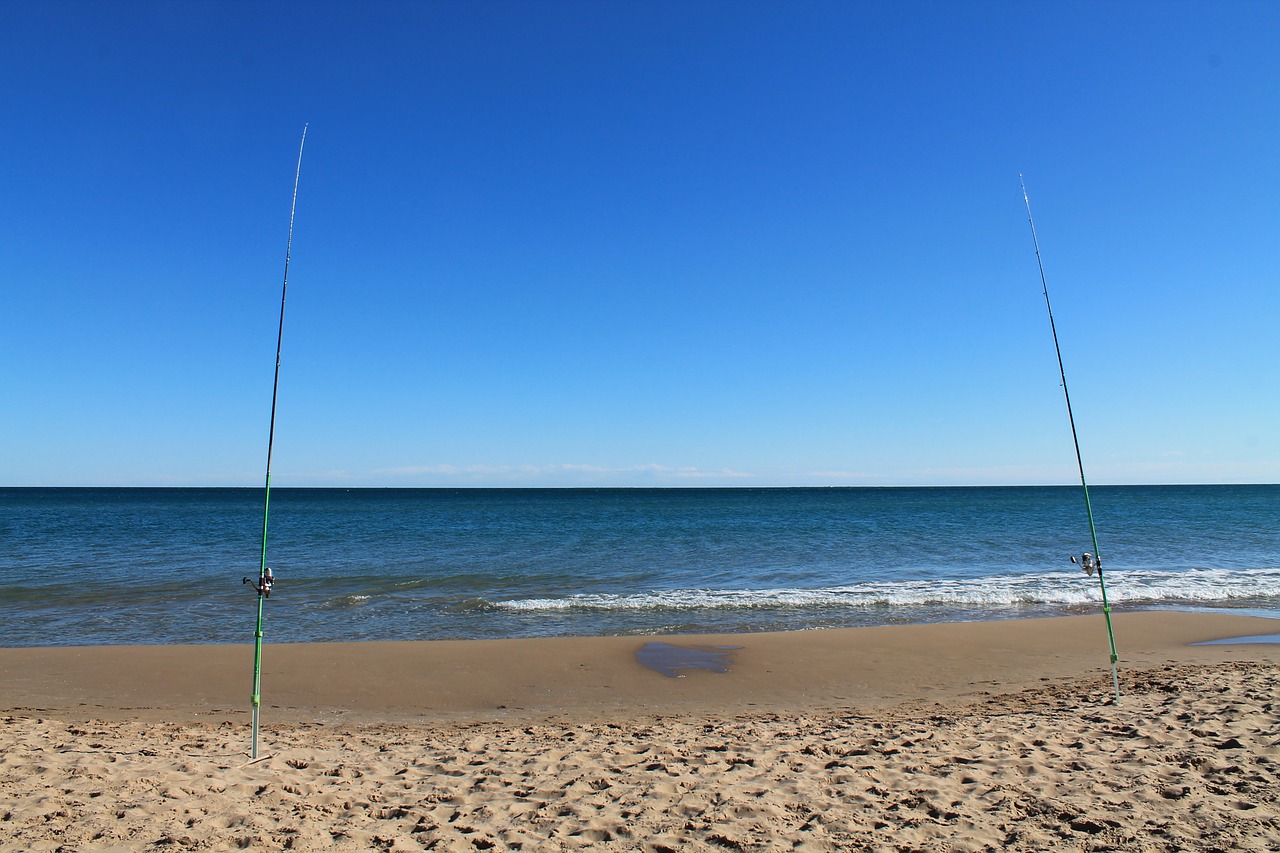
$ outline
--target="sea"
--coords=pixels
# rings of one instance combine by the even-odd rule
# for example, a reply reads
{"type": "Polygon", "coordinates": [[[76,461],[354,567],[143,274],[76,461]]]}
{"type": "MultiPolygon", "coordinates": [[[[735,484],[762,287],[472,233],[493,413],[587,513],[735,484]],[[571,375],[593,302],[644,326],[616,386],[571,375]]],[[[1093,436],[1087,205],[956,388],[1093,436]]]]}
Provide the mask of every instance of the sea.
{"type": "MultiPolygon", "coordinates": [[[[0,488],[0,647],[253,643],[266,516],[266,561],[276,579],[262,603],[264,642],[380,641],[751,632],[1099,613],[1103,587],[1068,558],[1095,551],[1081,487],[620,489],[271,489],[265,514],[262,488],[0,488]]],[[[1280,618],[1280,486],[1274,485],[1092,486],[1089,491],[1109,602],[1116,612],[1140,609],[1220,610],[1280,618]]]]}

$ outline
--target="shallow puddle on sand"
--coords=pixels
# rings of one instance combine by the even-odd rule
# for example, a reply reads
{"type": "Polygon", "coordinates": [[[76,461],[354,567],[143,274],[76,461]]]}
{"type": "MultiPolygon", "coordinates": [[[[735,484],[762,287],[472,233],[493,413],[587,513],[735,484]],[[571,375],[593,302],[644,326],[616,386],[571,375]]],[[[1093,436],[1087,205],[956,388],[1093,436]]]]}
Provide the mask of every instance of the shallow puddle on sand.
{"type": "Polygon", "coordinates": [[[1259,644],[1280,644],[1280,634],[1271,634],[1267,635],[1257,635],[1213,640],[1194,643],[1192,645],[1202,646],[1207,645],[1259,644]]]}
{"type": "Polygon", "coordinates": [[[700,669],[721,673],[728,672],[730,667],[729,652],[743,648],[739,646],[681,646],[655,641],[647,643],[637,651],[636,656],[639,663],[668,677],[684,677],[676,670],[689,669],[700,669]]]}

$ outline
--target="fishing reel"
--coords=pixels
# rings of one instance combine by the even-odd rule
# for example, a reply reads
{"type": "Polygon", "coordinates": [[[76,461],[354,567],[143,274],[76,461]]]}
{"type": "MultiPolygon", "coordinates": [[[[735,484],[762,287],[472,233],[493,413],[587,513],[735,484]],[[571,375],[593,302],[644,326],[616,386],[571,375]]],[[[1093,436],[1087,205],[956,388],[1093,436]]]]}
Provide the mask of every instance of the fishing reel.
{"type": "Polygon", "coordinates": [[[265,570],[260,580],[256,583],[246,576],[242,580],[242,584],[246,584],[251,585],[256,592],[263,598],[269,597],[275,581],[272,569],[268,567],[265,570]]]}
{"type": "Polygon", "coordinates": [[[1100,558],[1095,558],[1093,554],[1085,552],[1078,561],[1074,555],[1069,558],[1073,564],[1078,564],[1086,574],[1092,577],[1095,570],[1101,570],[1101,564],[1100,558]]]}

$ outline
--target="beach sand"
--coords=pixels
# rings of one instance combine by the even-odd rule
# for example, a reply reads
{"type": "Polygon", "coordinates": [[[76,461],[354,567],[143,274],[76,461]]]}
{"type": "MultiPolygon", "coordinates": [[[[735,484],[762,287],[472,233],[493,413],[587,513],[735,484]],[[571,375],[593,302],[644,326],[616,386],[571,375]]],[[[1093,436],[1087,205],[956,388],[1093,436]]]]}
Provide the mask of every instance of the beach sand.
{"type": "Polygon", "coordinates": [[[252,649],[245,646],[0,649],[0,849],[7,850],[761,850],[1278,850],[1280,842],[1280,645],[1189,645],[1202,640],[1276,633],[1276,621],[1213,613],[1117,613],[1122,699],[1113,704],[1104,625],[1101,616],[700,637],[629,637],[458,642],[266,645],[259,761],[249,761],[252,649]],[[684,647],[727,647],[728,672],[693,670],[673,679],[639,663],[636,652],[653,640],[684,647]]]}

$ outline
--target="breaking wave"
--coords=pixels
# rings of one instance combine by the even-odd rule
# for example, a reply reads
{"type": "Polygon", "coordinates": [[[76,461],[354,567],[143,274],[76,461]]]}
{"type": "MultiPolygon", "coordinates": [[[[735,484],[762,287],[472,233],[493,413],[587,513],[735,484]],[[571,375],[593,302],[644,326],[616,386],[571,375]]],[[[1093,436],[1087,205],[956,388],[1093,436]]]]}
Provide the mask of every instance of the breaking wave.
{"type": "MultiPolygon", "coordinates": [[[[806,608],[863,608],[932,606],[963,608],[1034,606],[1071,608],[1101,602],[1097,580],[1078,573],[1056,573],[1034,576],[996,576],[972,579],[884,581],[814,589],[677,589],[628,594],[595,593],[489,602],[493,608],[512,611],[611,611],[806,608]]],[[[1280,569],[1229,570],[1203,569],[1173,573],[1141,570],[1107,572],[1107,595],[1112,604],[1190,606],[1239,603],[1280,603],[1280,569]]]]}

